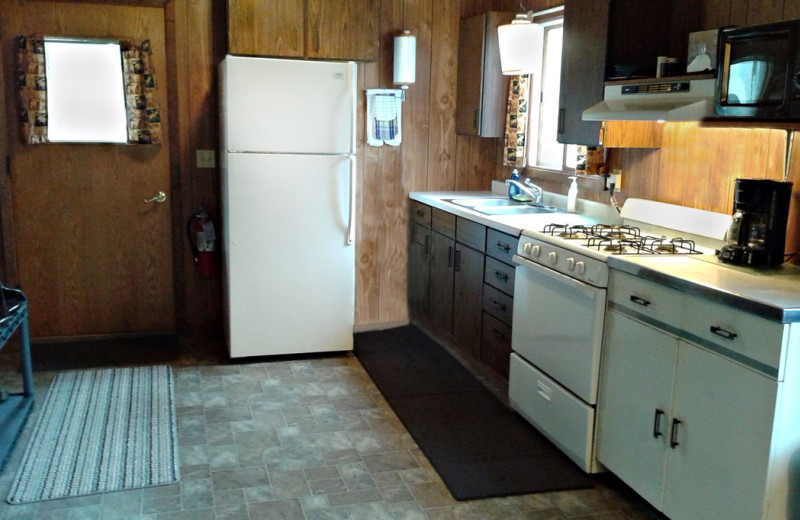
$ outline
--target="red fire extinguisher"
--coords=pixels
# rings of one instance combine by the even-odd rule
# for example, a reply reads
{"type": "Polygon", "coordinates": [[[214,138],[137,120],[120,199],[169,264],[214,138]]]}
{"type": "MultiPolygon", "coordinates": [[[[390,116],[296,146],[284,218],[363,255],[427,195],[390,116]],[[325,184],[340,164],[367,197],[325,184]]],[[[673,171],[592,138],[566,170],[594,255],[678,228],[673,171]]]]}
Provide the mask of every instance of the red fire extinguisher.
{"type": "Polygon", "coordinates": [[[200,276],[205,277],[212,277],[216,272],[215,249],[216,236],[213,222],[209,219],[208,214],[201,205],[195,214],[191,216],[187,224],[187,229],[189,237],[189,241],[200,276]]]}

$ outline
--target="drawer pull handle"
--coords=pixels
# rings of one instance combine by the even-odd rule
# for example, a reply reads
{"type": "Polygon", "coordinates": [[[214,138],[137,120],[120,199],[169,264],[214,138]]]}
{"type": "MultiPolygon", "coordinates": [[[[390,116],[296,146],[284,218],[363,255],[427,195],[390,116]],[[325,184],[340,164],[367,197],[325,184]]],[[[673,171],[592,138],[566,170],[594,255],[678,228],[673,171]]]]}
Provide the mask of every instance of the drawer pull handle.
{"type": "Polygon", "coordinates": [[[678,428],[682,421],[678,419],[673,418],[672,423],[671,429],[670,446],[673,450],[680,444],[677,439],[678,433],[678,428]]]}
{"type": "Polygon", "coordinates": [[[508,282],[509,276],[507,273],[504,273],[500,271],[496,271],[495,274],[496,278],[504,282],[508,282]]]}
{"type": "Polygon", "coordinates": [[[653,437],[656,438],[660,437],[662,435],[661,428],[661,418],[664,414],[664,411],[660,409],[655,409],[653,428],[653,437]]]}
{"type": "Polygon", "coordinates": [[[729,331],[718,326],[711,326],[709,331],[714,334],[729,340],[733,340],[737,337],[736,333],[729,331]]]}
{"type": "Polygon", "coordinates": [[[506,339],[504,332],[496,328],[492,328],[492,331],[495,338],[501,340],[505,341],[506,339]]]}
{"type": "Polygon", "coordinates": [[[509,252],[510,250],[510,245],[500,241],[499,240],[496,244],[498,248],[506,252],[509,252]]]}
{"type": "Polygon", "coordinates": [[[425,213],[423,210],[419,209],[418,208],[415,212],[418,217],[422,217],[426,214],[425,213]]]}
{"type": "Polygon", "coordinates": [[[650,305],[651,303],[650,301],[638,296],[632,295],[630,297],[630,301],[637,304],[645,307],[650,305]]]}
{"type": "Polygon", "coordinates": [[[492,303],[494,306],[502,311],[506,311],[506,307],[503,303],[496,300],[493,300],[492,303]]]}

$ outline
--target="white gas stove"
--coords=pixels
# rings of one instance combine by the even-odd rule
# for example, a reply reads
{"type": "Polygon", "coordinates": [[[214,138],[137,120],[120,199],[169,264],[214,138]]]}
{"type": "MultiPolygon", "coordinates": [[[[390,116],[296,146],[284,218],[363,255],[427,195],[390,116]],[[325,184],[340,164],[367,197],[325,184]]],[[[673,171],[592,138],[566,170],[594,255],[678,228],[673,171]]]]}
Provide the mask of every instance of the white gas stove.
{"type": "Polygon", "coordinates": [[[608,280],[608,258],[615,255],[686,255],[692,257],[713,255],[730,221],[730,216],[705,211],[631,198],[622,209],[620,222],[604,224],[584,217],[580,223],[551,223],[539,229],[523,231],[514,260],[517,264],[515,281],[509,397],[512,406],[585,470],[591,472],[601,470],[594,456],[594,424],[608,280]]]}

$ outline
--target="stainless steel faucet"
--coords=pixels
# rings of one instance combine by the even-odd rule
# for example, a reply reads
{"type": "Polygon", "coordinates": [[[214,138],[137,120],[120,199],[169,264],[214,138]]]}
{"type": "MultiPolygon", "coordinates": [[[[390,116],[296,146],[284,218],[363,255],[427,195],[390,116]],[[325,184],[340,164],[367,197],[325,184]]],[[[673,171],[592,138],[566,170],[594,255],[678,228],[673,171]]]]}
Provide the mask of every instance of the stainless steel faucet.
{"type": "Polygon", "coordinates": [[[512,184],[518,187],[521,191],[525,193],[533,199],[533,203],[539,205],[543,205],[543,189],[530,181],[530,179],[526,178],[524,184],[514,180],[508,179],[504,180],[506,184],[512,184]]]}

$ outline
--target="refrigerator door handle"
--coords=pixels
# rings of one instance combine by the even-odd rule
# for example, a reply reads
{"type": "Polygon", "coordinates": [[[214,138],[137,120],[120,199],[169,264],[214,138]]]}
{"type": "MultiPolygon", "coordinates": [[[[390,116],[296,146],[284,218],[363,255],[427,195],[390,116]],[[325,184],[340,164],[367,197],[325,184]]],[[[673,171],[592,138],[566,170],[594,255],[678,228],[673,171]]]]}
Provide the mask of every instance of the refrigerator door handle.
{"type": "Polygon", "coordinates": [[[357,116],[358,110],[357,70],[357,65],[353,62],[349,62],[351,73],[349,78],[351,98],[351,118],[352,116],[351,125],[350,154],[356,154],[357,142],[357,128],[358,120],[357,116]]]}
{"type": "Polygon", "coordinates": [[[356,202],[356,184],[357,180],[356,155],[349,155],[350,169],[349,181],[350,183],[348,228],[347,230],[346,245],[353,245],[355,241],[356,202]]]}

